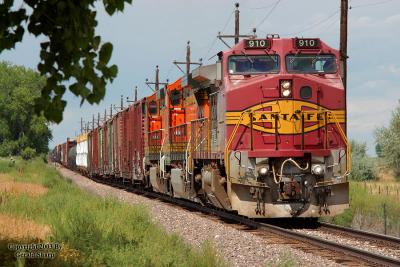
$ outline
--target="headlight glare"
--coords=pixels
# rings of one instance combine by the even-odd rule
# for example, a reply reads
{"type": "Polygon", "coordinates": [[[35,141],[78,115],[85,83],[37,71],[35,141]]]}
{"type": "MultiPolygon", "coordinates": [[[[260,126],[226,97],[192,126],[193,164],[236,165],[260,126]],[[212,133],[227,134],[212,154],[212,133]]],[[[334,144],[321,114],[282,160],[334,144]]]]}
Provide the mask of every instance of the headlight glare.
{"type": "Polygon", "coordinates": [[[281,85],[282,89],[290,89],[291,88],[291,84],[290,81],[283,81],[281,85]]]}
{"type": "Polygon", "coordinates": [[[266,175],[268,171],[268,168],[264,167],[260,168],[258,171],[259,175],[266,175]]]}
{"type": "Polygon", "coordinates": [[[284,80],[280,82],[281,96],[284,97],[291,97],[292,93],[292,82],[289,80],[284,80]]]}
{"type": "Polygon", "coordinates": [[[292,92],[288,89],[283,89],[282,92],[282,96],[287,97],[289,97],[291,93],[292,92]]]}
{"type": "Polygon", "coordinates": [[[324,167],[323,166],[319,164],[315,164],[314,166],[313,164],[311,170],[313,174],[318,175],[323,175],[325,170],[324,171],[324,167]]]}

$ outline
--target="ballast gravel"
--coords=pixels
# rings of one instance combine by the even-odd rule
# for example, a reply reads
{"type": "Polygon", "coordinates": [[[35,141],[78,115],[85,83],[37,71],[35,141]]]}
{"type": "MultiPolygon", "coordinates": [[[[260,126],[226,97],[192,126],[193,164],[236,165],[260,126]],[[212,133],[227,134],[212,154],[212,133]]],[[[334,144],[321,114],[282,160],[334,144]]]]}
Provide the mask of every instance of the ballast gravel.
{"type": "Polygon", "coordinates": [[[153,220],[164,228],[168,233],[175,233],[182,237],[183,240],[194,247],[200,247],[205,241],[211,241],[218,254],[231,266],[241,266],[245,267],[254,266],[342,266],[330,260],[292,248],[288,245],[282,244],[276,244],[269,243],[267,239],[256,235],[250,232],[237,229],[224,223],[200,213],[190,211],[153,199],[148,198],[105,185],[97,183],[81,175],[62,167],[57,167],[61,174],[72,181],[84,190],[103,197],[111,196],[130,204],[142,204],[148,207],[153,220]]]}

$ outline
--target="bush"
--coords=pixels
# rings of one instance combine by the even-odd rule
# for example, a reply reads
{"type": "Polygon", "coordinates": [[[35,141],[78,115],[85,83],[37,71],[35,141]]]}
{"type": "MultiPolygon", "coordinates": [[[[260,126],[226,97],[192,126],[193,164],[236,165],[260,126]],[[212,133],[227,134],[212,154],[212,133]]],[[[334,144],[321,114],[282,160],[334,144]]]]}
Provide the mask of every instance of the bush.
{"type": "Polygon", "coordinates": [[[367,149],[366,147],[366,143],[359,143],[353,140],[351,141],[352,163],[352,169],[349,177],[350,179],[359,181],[376,179],[376,174],[375,170],[376,168],[374,159],[370,157],[366,154],[367,149]]]}
{"type": "Polygon", "coordinates": [[[358,181],[372,180],[376,179],[375,164],[375,162],[373,158],[363,157],[364,158],[356,157],[351,160],[353,161],[352,168],[350,175],[350,179],[358,181]]]}
{"type": "Polygon", "coordinates": [[[388,127],[384,127],[377,129],[375,133],[376,149],[377,155],[382,158],[386,166],[394,171],[398,175],[400,175],[400,102],[394,111],[393,111],[391,120],[388,127]]]}
{"type": "Polygon", "coordinates": [[[32,148],[28,147],[25,148],[25,149],[21,151],[21,157],[25,160],[29,160],[35,157],[36,155],[36,150],[32,148]]]}
{"type": "Polygon", "coordinates": [[[4,142],[0,143],[0,157],[7,157],[10,155],[16,155],[18,154],[20,149],[18,141],[12,140],[5,140],[4,142]]]}

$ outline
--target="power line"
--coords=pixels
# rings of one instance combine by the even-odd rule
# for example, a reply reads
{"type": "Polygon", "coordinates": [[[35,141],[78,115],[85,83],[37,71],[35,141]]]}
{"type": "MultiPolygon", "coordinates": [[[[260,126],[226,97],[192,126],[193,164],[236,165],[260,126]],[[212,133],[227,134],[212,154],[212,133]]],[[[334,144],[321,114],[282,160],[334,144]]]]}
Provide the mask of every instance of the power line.
{"type": "Polygon", "coordinates": [[[337,14],[338,14],[340,10],[338,8],[336,11],[332,13],[327,17],[314,23],[307,27],[299,31],[283,34],[281,35],[288,35],[290,36],[305,32],[315,28],[320,25],[328,21],[332,18],[337,14]]]}
{"type": "MultiPolygon", "coordinates": [[[[335,18],[333,21],[321,29],[320,30],[316,35],[317,36],[321,35],[327,31],[327,30],[331,28],[331,26],[335,24],[336,22],[337,24],[337,20],[335,18]]],[[[336,16],[333,17],[336,18],[336,16]]]]}
{"type": "Polygon", "coordinates": [[[281,1],[282,0],[278,0],[278,2],[277,0],[271,9],[261,21],[259,24],[257,24],[255,28],[257,28],[263,24],[273,12],[281,1]]]}
{"type": "MultiPolygon", "coordinates": [[[[216,36],[211,43],[208,50],[206,54],[203,58],[205,59],[203,60],[206,60],[208,56],[215,44],[218,38],[216,36]]],[[[233,10],[230,14],[226,22],[225,23],[223,28],[221,32],[224,32],[230,21],[235,11],[233,10]]]]}
{"type": "Polygon", "coordinates": [[[271,4],[270,5],[258,7],[246,7],[244,8],[255,10],[267,9],[276,4],[276,2],[271,4]]]}
{"type": "Polygon", "coordinates": [[[167,78],[168,80],[171,73],[172,69],[174,65],[172,63],[167,73],[167,78]]]}
{"type": "Polygon", "coordinates": [[[351,9],[363,7],[375,6],[384,4],[395,1],[393,0],[385,0],[387,1],[383,1],[371,3],[363,4],[352,6],[349,7],[349,9],[351,9]]]}

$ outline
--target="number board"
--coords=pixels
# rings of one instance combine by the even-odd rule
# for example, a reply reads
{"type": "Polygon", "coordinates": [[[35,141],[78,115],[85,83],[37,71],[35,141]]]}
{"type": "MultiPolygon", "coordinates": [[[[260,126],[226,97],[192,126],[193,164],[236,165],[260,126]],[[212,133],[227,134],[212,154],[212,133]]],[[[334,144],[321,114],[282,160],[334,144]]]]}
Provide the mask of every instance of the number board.
{"type": "Polygon", "coordinates": [[[271,44],[269,39],[246,39],[245,42],[245,49],[269,49],[271,44]]]}
{"type": "Polygon", "coordinates": [[[306,38],[296,38],[295,41],[295,45],[297,49],[316,49],[320,48],[320,44],[319,39],[314,39],[310,38],[304,39],[306,38]]]}

